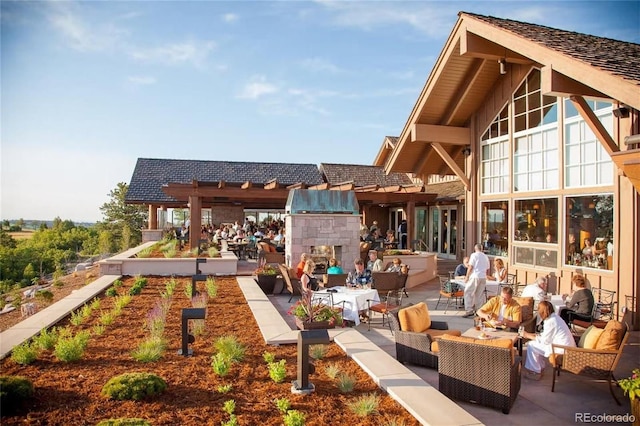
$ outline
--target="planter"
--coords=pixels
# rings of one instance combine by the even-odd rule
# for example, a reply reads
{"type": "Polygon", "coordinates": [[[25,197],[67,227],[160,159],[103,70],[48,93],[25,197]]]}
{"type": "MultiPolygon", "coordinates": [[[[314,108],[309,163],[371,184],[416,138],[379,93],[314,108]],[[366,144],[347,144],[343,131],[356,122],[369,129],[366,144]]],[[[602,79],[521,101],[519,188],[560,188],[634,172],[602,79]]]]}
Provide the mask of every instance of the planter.
{"type": "Polygon", "coordinates": [[[259,286],[265,294],[273,294],[276,282],[277,275],[258,275],[256,280],[259,286]]]}
{"type": "Polygon", "coordinates": [[[636,398],[632,400],[630,400],[631,409],[631,413],[632,413],[634,417],[634,422],[633,420],[632,426],[640,426],[640,397],[636,396],[636,398]]]}
{"type": "Polygon", "coordinates": [[[314,321],[312,322],[304,321],[298,317],[295,317],[296,327],[301,330],[322,329],[331,329],[335,328],[335,323],[331,325],[329,321],[314,321]]]}

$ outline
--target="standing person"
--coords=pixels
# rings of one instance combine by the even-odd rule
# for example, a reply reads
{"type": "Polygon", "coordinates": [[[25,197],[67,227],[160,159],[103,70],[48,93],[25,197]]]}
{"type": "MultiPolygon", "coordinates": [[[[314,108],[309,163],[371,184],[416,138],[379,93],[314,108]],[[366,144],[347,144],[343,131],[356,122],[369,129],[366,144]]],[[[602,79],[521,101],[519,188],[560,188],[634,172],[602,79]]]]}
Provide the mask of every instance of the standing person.
{"type": "Polygon", "coordinates": [[[464,300],[466,313],[463,317],[467,318],[474,316],[476,307],[480,305],[480,299],[486,287],[486,274],[490,267],[490,263],[488,258],[482,251],[483,247],[481,243],[474,246],[474,253],[470,255],[465,281],[464,300]]]}
{"type": "Polygon", "coordinates": [[[566,304],[567,308],[560,311],[560,316],[568,325],[576,318],[587,322],[591,321],[592,312],[594,304],[594,298],[590,289],[586,288],[586,283],[583,274],[575,274],[572,278],[572,282],[575,287],[574,293],[570,296],[564,293],[562,297],[566,304]]]}
{"type": "Polygon", "coordinates": [[[297,265],[296,269],[296,273],[299,280],[300,279],[304,273],[304,269],[306,261],[308,260],[308,256],[307,253],[302,253],[300,257],[300,261],[297,265]]]}
{"type": "Polygon", "coordinates": [[[382,260],[378,259],[377,251],[375,250],[370,250],[369,253],[369,260],[367,264],[367,269],[372,272],[378,272],[383,270],[382,260]]]}
{"type": "Polygon", "coordinates": [[[468,256],[465,256],[462,263],[457,266],[454,273],[454,277],[458,278],[459,277],[466,277],[467,271],[468,270],[469,258],[468,256]]]}
{"type": "MultiPolygon", "coordinates": [[[[575,347],[575,341],[567,324],[554,313],[553,305],[547,301],[541,301],[538,307],[538,313],[544,324],[542,334],[537,334],[526,332],[522,332],[522,337],[530,340],[526,345],[525,368],[525,377],[534,380],[540,380],[545,364],[545,360],[553,353],[552,344],[575,347]]],[[[558,353],[564,353],[560,349],[558,353]]]]}
{"type": "Polygon", "coordinates": [[[406,220],[402,220],[402,221],[398,228],[398,231],[400,243],[400,248],[402,249],[406,249],[407,247],[407,222],[406,220]]]}

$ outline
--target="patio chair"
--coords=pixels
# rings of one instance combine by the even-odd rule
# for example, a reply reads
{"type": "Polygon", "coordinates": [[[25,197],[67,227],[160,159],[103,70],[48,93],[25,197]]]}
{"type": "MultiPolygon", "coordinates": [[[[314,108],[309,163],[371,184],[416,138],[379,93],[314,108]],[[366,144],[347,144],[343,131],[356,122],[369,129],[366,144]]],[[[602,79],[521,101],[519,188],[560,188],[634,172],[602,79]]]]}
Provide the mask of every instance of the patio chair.
{"type": "Polygon", "coordinates": [[[608,290],[597,288],[592,288],[591,291],[594,298],[594,303],[589,321],[576,318],[572,319],[571,323],[571,327],[575,334],[577,333],[576,326],[586,330],[589,326],[593,325],[599,328],[604,328],[611,319],[612,321],[615,310],[615,291],[608,290]]]}
{"type": "Polygon", "coordinates": [[[438,368],[438,358],[437,345],[433,345],[436,340],[446,334],[461,336],[461,330],[450,330],[447,323],[442,321],[431,321],[429,315],[426,303],[422,302],[415,305],[396,309],[389,311],[388,319],[389,319],[396,346],[396,359],[402,363],[408,363],[433,368],[438,368]],[[416,309],[418,312],[411,312],[422,321],[426,320],[428,323],[428,327],[421,331],[409,331],[414,327],[406,325],[406,316],[400,312],[407,309],[416,309]],[[400,316],[404,316],[405,318],[401,323],[400,316]]]}
{"type": "Polygon", "coordinates": [[[556,377],[560,376],[561,371],[607,381],[609,386],[610,393],[618,405],[622,405],[613,391],[613,383],[617,381],[613,375],[629,337],[629,331],[627,325],[615,320],[610,320],[603,330],[593,326],[584,333],[584,339],[581,338],[578,347],[572,347],[552,344],[553,353],[550,360],[554,370],[551,392],[555,392],[556,377]],[[595,338],[588,339],[590,333],[596,334],[595,338]],[[564,354],[558,354],[557,349],[564,349],[564,354]]]}
{"type": "MultiPolygon", "coordinates": [[[[367,299],[368,307],[368,313],[369,317],[368,326],[369,331],[371,327],[372,312],[376,312],[382,315],[382,325],[384,328],[385,320],[388,317],[391,310],[398,308],[402,305],[402,299],[403,293],[402,288],[403,284],[400,274],[393,272],[382,272],[373,274],[385,274],[385,279],[378,281],[374,280],[375,288],[378,293],[380,301],[376,301],[371,299],[367,299]]],[[[389,327],[393,335],[393,331],[389,321],[389,327]]]]}
{"type": "Polygon", "coordinates": [[[464,303],[460,307],[460,302],[464,295],[464,289],[460,288],[456,283],[450,280],[450,278],[442,275],[438,275],[440,283],[440,287],[439,298],[435,309],[437,310],[440,303],[443,297],[447,299],[447,302],[444,313],[446,314],[452,300],[452,298],[454,302],[454,306],[458,308],[464,308],[464,303]]]}
{"type": "Polygon", "coordinates": [[[289,304],[293,298],[293,297],[302,295],[302,284],[292,272],[290,268],[283,264],[278,264],[279,268],[287,289],[291,296],[288,302],[289,304]]]}
{"type": "Polygon", "coordinates": [[[450,398],[465,401],[473,402],[485,406],[501,409],[504,414],[509,413],[519,392],[521,385],[521,357],[515,354],[512,339],[502,339],[480,340],[470,338],[450,336],[444,336],[437,341],[439,352],[439,391],[450,398]]]}
{"type": "Polygon", "coordinates": [[[346,280],[348,276],[347,272],[342,274],[325,274],[324,286],[325,288],[329,288],[339,286],[345,286],[346,280]]]}

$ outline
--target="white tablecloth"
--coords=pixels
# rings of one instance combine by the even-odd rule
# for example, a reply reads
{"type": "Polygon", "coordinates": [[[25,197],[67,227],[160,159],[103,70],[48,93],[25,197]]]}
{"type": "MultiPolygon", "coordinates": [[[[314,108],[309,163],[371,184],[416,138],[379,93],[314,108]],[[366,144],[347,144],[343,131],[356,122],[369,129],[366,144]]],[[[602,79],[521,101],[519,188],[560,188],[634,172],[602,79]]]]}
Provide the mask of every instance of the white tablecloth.
{"type": "MultiPolygon", "coordinates": [[[[493,296],[497,295],[499,286],[499,282],[492,280],[487,280],[486,283],[486,288],[487,292],[490,297],[493,296]]],[[[454,282],[458,284],[463,288],[466,288],[466,284],[468,284],[463,280],[459,279],[455,279],[454,282]]]]}
{"type": "MultiPolygon", "coordinates": [[[[367,300],[370,299],[379,302],[380,300],[377,290],[373,289],[363,290],[365,289],[349,289],[343,286],[331,287],[331,290],[338,290],[332,293],[333,303],[342,305],[343,300],[344,302],[344,309],[342,314],[344,319],[352,321],[357,325],[360,323],[359,316],[359,312],[368,309],[368,305],[367,300]]],[[[320,296],[328,294],[327,290],[322,290],[313,293],[320,296]]],[[[322,299],[323,302],[328,299],[322,299]]]]}
{"type": "Polygon", "coordinates": [[[561,310],[566,308],[566,303],[562,299],[562,295],[552,295],[550,301],[554,308],[556,314],[560,315],[559,314],[561,310]]]}

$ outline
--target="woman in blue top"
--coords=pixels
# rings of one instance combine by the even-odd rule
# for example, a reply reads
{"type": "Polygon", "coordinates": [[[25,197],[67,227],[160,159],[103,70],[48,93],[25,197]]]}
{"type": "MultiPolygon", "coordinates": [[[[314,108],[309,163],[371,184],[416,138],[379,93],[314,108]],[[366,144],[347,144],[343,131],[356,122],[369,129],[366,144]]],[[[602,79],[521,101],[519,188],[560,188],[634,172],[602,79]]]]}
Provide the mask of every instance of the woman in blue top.
{"type": "Polygon", "coordinates": [[[334,257],[329,260],[329,267],[327,270],[327,274],[344,274],[343,269],[339,266],[337,261],[334,257]]]}

